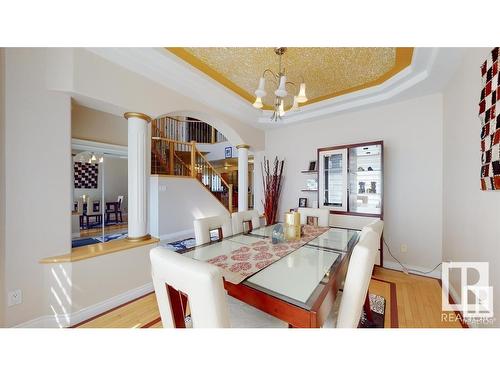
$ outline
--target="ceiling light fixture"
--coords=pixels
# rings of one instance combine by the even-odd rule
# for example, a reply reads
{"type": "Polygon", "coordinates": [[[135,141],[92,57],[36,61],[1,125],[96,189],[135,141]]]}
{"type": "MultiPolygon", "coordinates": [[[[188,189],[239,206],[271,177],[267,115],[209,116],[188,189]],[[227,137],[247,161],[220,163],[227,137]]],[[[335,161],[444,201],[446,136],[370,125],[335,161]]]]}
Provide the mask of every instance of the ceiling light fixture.
{"type": "Polygon", "coordinates": [[[259,109],[263,108],[262,98],[267,95],[265,88],[266,79],[265,77],[266,73],[271,73],[273,82],[278,86],[275,91],[274,108],[271,118],[272,121],[278,121],[284,116],[287,111],[293,111],[298,110],[300,103],[304,103],[308,100],[306,96],[306,85],[303,79],[303,77],[298,90],[298,94],[293,96],[293,105],[285,111],[285,98],[291,96],[287,90],[287,85],[298,86],[293,82],[287,81],[285,68],[282,68],[282,57],[288,48],[282,47],[278,48],[275,48],[274,51],[279,58],[278,73],[274,73],[271,69],[265,69],[259,80],[259,84],[257,90],[255,90],[256,99],[252,106],[259,109]]]}

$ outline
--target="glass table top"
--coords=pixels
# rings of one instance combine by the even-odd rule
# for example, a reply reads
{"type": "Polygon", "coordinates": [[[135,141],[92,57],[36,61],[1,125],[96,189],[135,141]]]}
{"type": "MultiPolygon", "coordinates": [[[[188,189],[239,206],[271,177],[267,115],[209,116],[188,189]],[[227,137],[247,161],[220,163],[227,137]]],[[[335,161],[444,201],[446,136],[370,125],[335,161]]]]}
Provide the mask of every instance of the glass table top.
{"type": "Polygon", "coordinates": [[[344,253],[329,251],[324,251],[316,247],[306,245],[273,263],[261,271],[248,278],[244,283],[255,288],[268,292],[273,295],[286,300],[289,302],[308,308],[313,307],[307,303],[309,298],[320,283],[329,273],[335,262],[339,263],[346,254],[344,253]]]}
{"type": "Polygon", "coordinates": [[[312,240],[307,244],[317,246],[322,248],[340,251],[346,251],[348,248],[348,243],[358,231],[349,229],[335,228],[331,228],[326,232],[312,240]]]}
{"type": "MultiPolygon", "coordinates": [[[[242,282],[243,284],[262,291],[273,296],[306,309],[311,309],[314,302],[314,298],[328,282],[330,278],[335,272],[343,259],[353,247],[357,239],[359,231],[339,228],[330,228],[328,231],[305,244],[301,247],[250,276],[242,282]]],[[[243,246],[255,243],[271,236],[274,225],[255,229],[249,234],[240,234],[225,238],[221,241],[199,246],[186,251],[184,255],[201,261],[205,261],[223,255],[227,255],[243,246]]]]}

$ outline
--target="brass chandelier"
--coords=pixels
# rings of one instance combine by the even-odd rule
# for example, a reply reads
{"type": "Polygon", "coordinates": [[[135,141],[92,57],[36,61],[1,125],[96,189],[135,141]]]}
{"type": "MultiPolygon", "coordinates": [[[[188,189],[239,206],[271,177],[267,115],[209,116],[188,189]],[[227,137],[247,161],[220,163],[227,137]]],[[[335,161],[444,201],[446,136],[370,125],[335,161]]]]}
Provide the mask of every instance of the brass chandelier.
{"type": "Polygon", "coordinates": [[[258,87],[255,91],[256,99],[252,106],[259,109],[263,108],[262,98],[266,96],[267,92],[265,91],[266,73],[271,74],[271,78],[275,84],[277,88],[274,92],[274,96],[275,94],[273,113],[271,117],[271,121],[280,121],[286,112],[298,110],[299,106],[299,103],[304,103],[308,100],[305,93],[306,85],[303,79],[300,84],[297,95],[293,95],[293,105],[285,111],[284,102],[286,97],[292,96],[287,90],[287,85],[292,85],[297,91],[297,85],[293,82],[287,80],[285,68],[282,68],[282,57],[288,48],[280,47],[273,50],[279,58],[278,73],[276,73],[269,69],[264,70],[260,78],[258,87]]]}

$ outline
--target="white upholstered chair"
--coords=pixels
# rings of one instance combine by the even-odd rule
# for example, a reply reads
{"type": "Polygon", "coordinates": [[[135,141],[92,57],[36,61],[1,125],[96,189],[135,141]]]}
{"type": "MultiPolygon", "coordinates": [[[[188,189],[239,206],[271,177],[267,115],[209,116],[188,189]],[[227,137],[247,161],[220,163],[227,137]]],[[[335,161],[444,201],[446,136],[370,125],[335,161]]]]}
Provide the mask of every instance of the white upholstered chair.
{"type": "Polygon", "coordinates": [[[222,215],[218,216],[215,216],[198,219],[193,221],[196,244],[197,245],[208,243],[211,241],[210,232],[211,231],[219,228],[219,239],[232,235],[232,226],[231,217],[228,215],[222,215]]]}
{"type": "Polygon", "coordinates": [[[249,211],[236,212],[232,213],[232,227],[233,235],[238,234],[244,232],[245,227],[245,223],[249,222],[250,226],[249,225],[248,230],[256,229],[260,227],[260,219],[259,214],[257,210],[247,210],[249,211]]]}
{"type": "Polygon", "coordinates": [[[223,283],[222,274],[217,266],[188,257],[162,247],[156,247],[150,251],[153,282],[163,327],[167,328],[180,327],[184,326],[184,311],[175,307],[171,302],[176,302],[178,307],[181,300],[180,293],[184,295],[188,302],[191,314],[192,327],[194,328],[255,327],[261,328],[286,327],[285,323],[248,305],[227,296],[223,283]]]}
{"type": "Polygon", "coordinates": [[[314,217],[318,219],[318,226],[324,227],[328,227],[329,225],[329,218],[330,212],[328,209],[312,208],[298,208],[298,212],[300,213],[301,220],[301,224],[307,224],[307,218],[310,217],[314,217]]]}
{"type": "Polygon", "coordinates": [[[356,245],[351,256],[342,294],[340,298],[340,304],[338,314],[333,310],[325,324],[325,327],[350,328],[357,328],[362,312],[364,306],[369,309],[368,296],[368,290],[375,261],[378,250],[379,238],[376,232],[372,230],[367,230],[365,235],[356,245]],[[336,323],[334,316],[337,315],[336,323]]]}
{"type": "Polygon", "coordinates": [[[374,230],[377,235],[379,239],[379,241],[382,235],[384,226],[384,222],[382,220],[378,219],[377,219],[368,225],[369,229],[374,230]]]}
{"type": "Polygon", "coordinates": [[[362,228],[359,239],[361,240],[365,235],[368,231],[373,231],[379,236],[379,242],[383,231],[384,223],[381,219],[376,219],[362,228]]]}

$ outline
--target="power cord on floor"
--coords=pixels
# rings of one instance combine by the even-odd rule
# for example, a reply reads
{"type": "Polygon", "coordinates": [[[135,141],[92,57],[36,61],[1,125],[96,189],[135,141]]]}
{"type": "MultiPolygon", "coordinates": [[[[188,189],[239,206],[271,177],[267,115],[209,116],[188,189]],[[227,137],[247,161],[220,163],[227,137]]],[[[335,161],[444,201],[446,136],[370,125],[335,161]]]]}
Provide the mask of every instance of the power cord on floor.
{"type": "Polygon", "coordinates": [[[442,265],[442,261],[431,270],[429,271],[421,271],[410,268],[407,267],[396,258],[392,253],[389,246],[386,241],[384,237],[383,238],[383,242],[387,248],[388,251],[392,258],[397,261],[398,264],[402,267],[403,271],[406,275],[410,273],[410,271],[415,273],[424,274],[424,275],[432,273],[435,270],[440,266],[442,265]]]}

